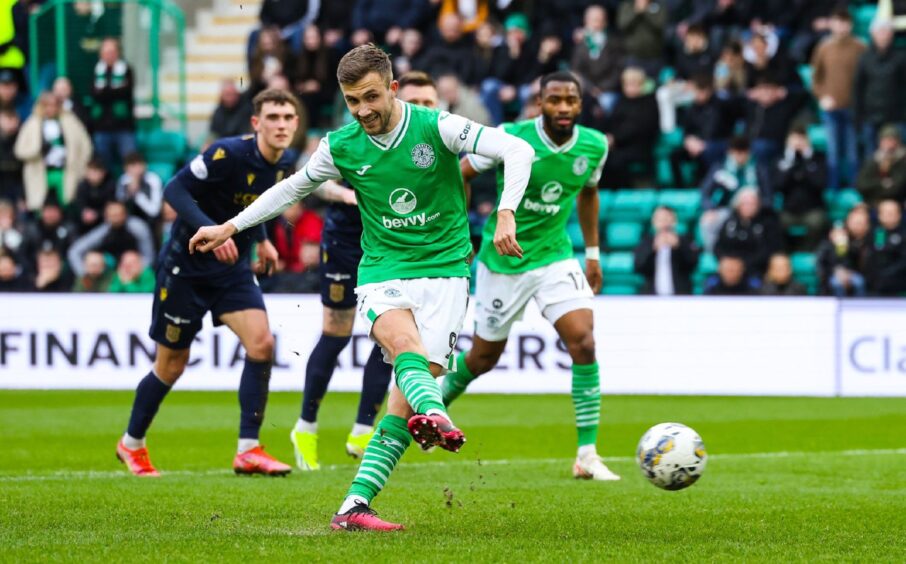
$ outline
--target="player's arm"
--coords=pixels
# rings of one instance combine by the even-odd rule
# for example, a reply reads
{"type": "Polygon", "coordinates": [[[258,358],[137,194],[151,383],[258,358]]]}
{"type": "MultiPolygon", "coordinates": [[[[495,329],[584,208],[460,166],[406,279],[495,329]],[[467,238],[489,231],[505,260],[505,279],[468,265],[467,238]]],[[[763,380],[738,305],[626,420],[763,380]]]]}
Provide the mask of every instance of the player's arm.
{"type": "Polygon", "coordinates": [[[326,180],[341,178],[340,173],[334,165],[327,142],[325,137],[306,165],[296,173],[273,186],[266,191],[240,213],[223,224],[201,227],[191,239],[189,245],[190,254],[196,251],[207,252],[217,247],[236,233],[263,223],[279,215],[286,209],[311,193],[326,180]]]}
{"type": "Polygon", "coordinates": [[[468,206],[471,200],[471,187],[470,183],[474,178],[483,173],[496,167],[498,163],[491,159],[474,154],[467,154],[460,161],[467,206],[468,206]]]}
{"type": "Polygon", "coordinates": [[[504,185],[497,211],[497,226],[494,238],[494,245],[500,255],[522,257],[522,250],[516,239],[515,211],[520,203],[529,180],[534,152],[528,143],[499,129],[489,128],[453,114],[442,113],[439,118],[438,125],[441,136],[447,148],[456,153],[464,152],[491,159],[504,164],[504,185]]]}
{"type": "Polygon", "coordinates": [[[599,196],[598,185],[608,153],[608,148],[605,148],[604,155],[584,187],[579,193],[577,199],[577,208],[580,226],[586,247],[586,264],[585,272],[589,285],[595,294],[599,292],[603,284],[603,279],[600,261],[599,232],[599,196]]]}
{"type": "Polygon", "coordinates": [[[340,184],[332,180],[328,180],[314,190],[313,195],[325,201],[330,202],[341,203],[349,205],[357,205],[357,201],[355,191],[340,184]]]}

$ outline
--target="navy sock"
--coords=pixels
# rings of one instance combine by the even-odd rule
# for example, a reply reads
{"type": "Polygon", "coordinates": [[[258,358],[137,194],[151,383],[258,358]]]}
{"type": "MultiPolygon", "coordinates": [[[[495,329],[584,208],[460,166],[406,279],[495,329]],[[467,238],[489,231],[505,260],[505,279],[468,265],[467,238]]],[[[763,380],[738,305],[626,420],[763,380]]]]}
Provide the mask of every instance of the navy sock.
{"type": "Polygon", "coordinates": [[[172,387],[165,385],[151,370],[138,384],[127,430],[128,435],[136,439],[144,438],[162,402],[172,387]]]}
{"type": "Polygon", "coordinates": [[[257,361],[247,357],[244,364],[244,368],[241,376],[238,393],[241,412],[239,439],[258,439],[260,428],[262,424],[267,401],[272,361],[257,361]]]}
{"type": "Polygon", "coordinates": [[[385,399],[392,375],[392,366],[383,361],[383,352],[380,346],[375,345],[364,368],[363,384],[356,423],[373,426],[375,418],[385,399]]]}
{"type": "Polygon", "coordinates": [[[350,336],[339,337],[322,334],[311,354],[307,363],[301,414],[302,419],[312,423],[316,421],[319,407],[326,392],[337,363],[338,356],[351,340],[350,336]]]}

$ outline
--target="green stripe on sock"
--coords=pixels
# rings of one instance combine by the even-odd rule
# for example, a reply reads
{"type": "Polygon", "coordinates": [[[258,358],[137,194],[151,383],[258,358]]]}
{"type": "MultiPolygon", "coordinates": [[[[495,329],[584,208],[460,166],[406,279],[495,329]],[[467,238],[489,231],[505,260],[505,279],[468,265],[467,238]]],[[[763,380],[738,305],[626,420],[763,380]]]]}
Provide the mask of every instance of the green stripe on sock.
{"type": "Polygon", "coordinates": [[[361,496],[370,503],[377,494],[383,489],[390,474],[412,440],[407,428],[407,423],[404,418],[393,415],[386,415],[381,420],[375,430],[374,434],[366,448],[357,473],[348,491],[347,496],[354,495],[361,496]]]}
{"type": "Polygon", "coordinates": [[[417,413],[425,414],[430,410],[435,409],[445,413],[441,390],[437,382],[430,372],[428,361],[424,356],[416,353],[402,353],[397,356],[394,366],[397,385],[412,408],[417,413]]]}
{"type": "Polygon", "coordinates": [[[460,396],[466,389],[469,384],[476,378],[469,370],[465,360],[467,352],[463,351],[456,356],[455,370],[447,373],[443,380],[441,387],[444,405],[448,406],[460,396]]]}
{"type": "Polygon", "coordinates": [[[600,417],[601,396],[600,391],[600,380],[598,363],[586,365],[573,365],[572,370],[573,375],[572,382],[572,399],[576,415],[577,438],[578,446],[594,445],[597,439],[600,417]]]}

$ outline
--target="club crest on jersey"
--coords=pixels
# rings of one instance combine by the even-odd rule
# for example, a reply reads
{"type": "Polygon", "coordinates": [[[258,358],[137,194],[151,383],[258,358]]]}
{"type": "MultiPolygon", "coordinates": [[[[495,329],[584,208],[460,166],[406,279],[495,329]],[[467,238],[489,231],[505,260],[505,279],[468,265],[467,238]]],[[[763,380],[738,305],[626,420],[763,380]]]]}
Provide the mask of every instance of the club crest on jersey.
{"type": "Polygon", "coordinates": [[[542,186],[541,191],[541,198],[546,203],[551,203],[557,201],[561,196],[563,192],[563,187],[558,181],[550,181],[542,186]]]}
{"type": "Polygon", "coordinates": [[[398,289],[394,288],[387,288],[384,292],[385,296],[392,298],[400,297],[401,293],[398,289]]]}
{"type": "Polygon", "coordinates": [[[331,301],[336,302],[340,302],[344,300],[345,294],[345,285],[338,283],[331,283],[329,286],[329,294],[331,301]]]}
{"type": "Polygon", "coordinates": [[[410,213],[417,207],[417,199],[414,193],[410,190],[406,188],[397,188],[391,192],[389,199],[389,203],[394,212],[401,215],[405,215],[410,213]]]}
{"type": "Polygon", "coordinates": [[[411,153],[412,162],[418,167],[424,169],[431,166],[435,160],[435,154],[434,149],[429,145],[424,143],[420,143],[414,146],[411,153]]]}
{"type": "Polygon", "coordinates": [[[572,166],[572,170],[575,175],[580,176],[586,172],[588,168],[588,158],[584,155],[576,158],[572,166]]]}
{"type": "Polygon", "coordinates": [[[181,334],[181,330],[178,326],[171,324],[167,324],[165,335],[166,340],[171,343],[176,343],[179,339],[181,334]]]}

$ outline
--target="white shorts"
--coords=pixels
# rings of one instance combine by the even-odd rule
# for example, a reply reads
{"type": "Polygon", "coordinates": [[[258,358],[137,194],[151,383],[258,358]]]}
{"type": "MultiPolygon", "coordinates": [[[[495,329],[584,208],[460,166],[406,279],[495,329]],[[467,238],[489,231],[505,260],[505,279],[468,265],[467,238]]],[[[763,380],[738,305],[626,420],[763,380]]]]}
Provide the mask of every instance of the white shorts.
{"type": "MultiPolygon", "coordinates": [[[[464,277],[451,278],[433,278],[399,279],[359,286],[355,289],[359,316],[366,325],[369,335],[373,341],[372,328],[377,317],[390,310],[399,309],[412,310],[421,340],[428,353],[428,360],[439,365],[446,370],[450,364],[456,342],[460,333],[468,305],[469,293],[469,280],[464,277]]],[[[384,349],[384,361],[390,363],[390,355],[384,349]]]]}
{"type": "Polygon", "coordinates": [[[557,262],[519,274],[504,274],[491,271],[482,262],[478,264],[476,287],[475,334],[487,341],[501,341],[507,338],[514,322],[520,320],[530,299],[534,299],[545,318],[552,324],[565,314],[575,310],[592,308],[593,293],[577,260],[573,258],[557,262]]]}

